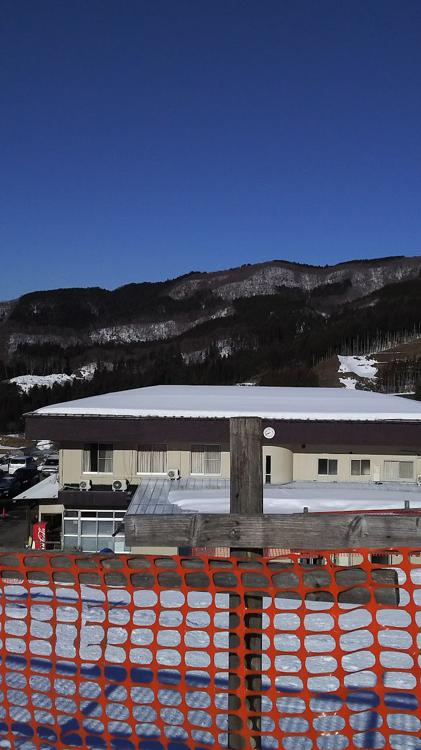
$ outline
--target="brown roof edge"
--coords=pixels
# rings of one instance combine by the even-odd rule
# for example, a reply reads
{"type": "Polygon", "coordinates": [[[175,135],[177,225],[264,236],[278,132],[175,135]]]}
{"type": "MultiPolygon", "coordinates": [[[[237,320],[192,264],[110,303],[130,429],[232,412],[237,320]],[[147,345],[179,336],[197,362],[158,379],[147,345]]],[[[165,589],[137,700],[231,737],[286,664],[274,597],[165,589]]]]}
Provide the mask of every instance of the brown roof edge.
{"type": "MultiPolygon", "coordinates": [[[[165,442],[169,441],[192,442],[229,442],[229,419],[216,418],[143,417],[93,416],[89,415],[81,416],[46,415],[30,413],[26,415],[26,437],[30,439],[48,439],[59,442],[112,442],[116,443],[135,442],[165,442]]],[[[415,452],[421,449],[421,422],[413,422],[391,421],[387,422],[327,421],[300,421],[263,419],[261,425],[275,427],[275,436],[273,440],[261,439],[264,445],[301,445],[376,446],[395,447],[397,452],[402,448],[412,448],[415,452]]]]}

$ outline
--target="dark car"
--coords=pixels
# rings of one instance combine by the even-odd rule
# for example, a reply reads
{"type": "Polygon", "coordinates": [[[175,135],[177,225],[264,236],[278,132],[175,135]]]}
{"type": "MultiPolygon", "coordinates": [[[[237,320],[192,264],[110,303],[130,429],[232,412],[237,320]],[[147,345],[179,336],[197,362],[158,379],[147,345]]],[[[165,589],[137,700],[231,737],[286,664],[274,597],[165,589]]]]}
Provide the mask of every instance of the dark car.
{"type": "Polygon", "coordinates": [[[22,488],[20,481],[13,475],[11,476],[7,475],[0,478],[0,498],[12,498],[20,492],[22,488]]]}
{"type": "Polygon", "coordinates": [[[16,470],[13,476],[18,480],[21,486],[22,491],[30,487],[39,482],[40,478],[40,474],[37,468],[21,468],[16,470]]]}
{"type": "Polygon", "coordinates": [[[43,463],[40,464],[39,469],[43,474],[51,475],[52,474],[58,473],[59,469],[59,458],[58,454],[54,454],[47,456],[43,463]]]}

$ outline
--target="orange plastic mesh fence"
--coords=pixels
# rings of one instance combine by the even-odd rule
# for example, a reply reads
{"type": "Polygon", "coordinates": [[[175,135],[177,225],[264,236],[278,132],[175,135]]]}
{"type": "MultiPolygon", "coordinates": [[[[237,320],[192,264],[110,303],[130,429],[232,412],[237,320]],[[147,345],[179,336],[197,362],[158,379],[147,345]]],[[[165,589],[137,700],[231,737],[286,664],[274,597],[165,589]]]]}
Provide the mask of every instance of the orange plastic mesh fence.
{"type": "Polygon", "coordinates": [[[77,747],[104,750],[205,750],[228,747],[291,750],[340,750],[347,748],[421,749],[420,697],[421,556],[416,550],[404,549],[375,555],[366,549],[353,551],[351,559],[345,551],[293,554],[281,560],[194,557],[91,556],[41,553],[0,555],[1,623],[0,747],[24,750],[66,750],[77,747]]]}

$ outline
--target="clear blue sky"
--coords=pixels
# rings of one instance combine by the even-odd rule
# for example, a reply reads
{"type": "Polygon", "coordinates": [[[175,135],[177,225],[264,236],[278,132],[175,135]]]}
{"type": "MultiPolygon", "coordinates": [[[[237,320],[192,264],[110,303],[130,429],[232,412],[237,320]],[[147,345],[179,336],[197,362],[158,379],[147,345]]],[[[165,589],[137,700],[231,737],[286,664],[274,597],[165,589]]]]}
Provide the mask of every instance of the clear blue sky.
{"type": "Polygon", "coordinates": [[[1,251],[0,300],[31,290],[76,285],[118,286],[126,282],[167,278],[193,270],[209,270],[277,258],[325,264],[355,257],[421,253],[421,0],[158,0],[0,0],[0,245],[1,251]]]}

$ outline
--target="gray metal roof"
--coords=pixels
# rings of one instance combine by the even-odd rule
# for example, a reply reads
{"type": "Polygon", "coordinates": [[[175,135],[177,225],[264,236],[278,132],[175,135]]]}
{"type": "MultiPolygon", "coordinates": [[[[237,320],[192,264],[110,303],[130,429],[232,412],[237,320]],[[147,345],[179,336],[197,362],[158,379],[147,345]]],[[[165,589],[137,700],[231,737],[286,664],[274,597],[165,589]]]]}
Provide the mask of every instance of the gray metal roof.
{"type": "Polygon", "coordinates": [[[175,505],[169,502],[168,497],[170,489],[186,490],[219,489],[229,490],[230,482],[224,479],[201,478],[193,477],[181,478],[176,481],[161,477],[150,477],[142,480],[135,492],[131,502],[127,511],[127,515],[150,514],[177,514],[190,511],[184,511],[175,505]]]}

